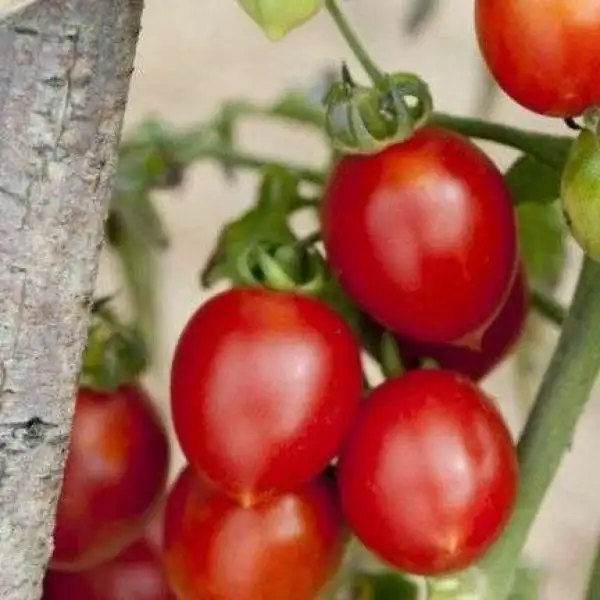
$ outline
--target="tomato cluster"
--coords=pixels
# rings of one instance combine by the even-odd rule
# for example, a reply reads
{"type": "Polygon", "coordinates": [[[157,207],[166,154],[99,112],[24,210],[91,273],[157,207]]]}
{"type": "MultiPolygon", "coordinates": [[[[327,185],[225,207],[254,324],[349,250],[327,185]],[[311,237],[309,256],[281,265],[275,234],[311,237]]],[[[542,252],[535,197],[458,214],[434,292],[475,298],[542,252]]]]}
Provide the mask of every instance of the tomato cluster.
{"type": "Polygon", "coordinates": [[[334,308],[306,291],[279,291],[266,285],[239,286],[217,294],[195,310],[179,338],[171,369],[171,408],[176,433],[188,462],[168,497],[165,520],[165,563],[169,580],[180,600],[212,599],[217,600],[313,600],[334,573],[341,559],[347,529],[387,563],[412,574],[440,575],[466,568],[483,556],[503,530],[513,510],[519,480],[516,453],[510,433],[497,408],[476,383],[508,354],[521,332],[527,309],[527,284],[519,260],[514,209],[502,175],[484,153],[465,139],[442,129],[426,127],[404,142],[375,155],[342,157],[332,171],[322,204],[322,230],[327,259],[349,297],[380,325],[396,335],[408,369],[366,392],[359,337],[334,308]],[[440,367],[422,368],[422,357],[437,359],[440,367]]]}
{"type": "Polygon", "coordinates": [[[151,400],[139,384],[126,383],[113,390],[104,390],[81,387],[77,394],[69,450],[57,509],[53,552],[44,583],[44,600],[71,598],[82,600],[174,600],[166,581],[161,559],[162,548],[160,528],[162,519],[158,506],[164,496],[169,464],[169,444],[166,430],[151,400]]]}
{"type": "Polygon", "coordinates": [[[82,571],[70,572],[50,570],[45,577],[43,591],[43,600],[176,600],[167,583],[162,562],[162,541],[163,519],[161,510],[156,510],[141,537],[114,557],[92,568],[82,571]]]}

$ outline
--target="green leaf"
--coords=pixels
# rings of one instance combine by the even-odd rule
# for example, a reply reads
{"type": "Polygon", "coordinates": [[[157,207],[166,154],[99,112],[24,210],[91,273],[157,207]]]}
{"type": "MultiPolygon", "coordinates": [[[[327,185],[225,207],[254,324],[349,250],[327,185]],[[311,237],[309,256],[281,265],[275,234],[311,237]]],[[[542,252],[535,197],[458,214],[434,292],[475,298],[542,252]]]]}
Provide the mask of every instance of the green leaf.
{"type": "Polygon", "coordinates": [[[118,224],[119,233],[118,239],[111,245],[119,260],[122,272],[134,311],[134,316],[138,330],[151,357],[157,342],[156,336],[157,302],[157,253],[144,236],[130,226],[125,220],[118,224]]]}
{"type": "Polygon", "coordinates": [[[399,573],[387,571],[369,573],[367,572],[359,572],[354,575],[353,586],[357,593],[355,597],[359,600],[417,600],[419,597],[419,591],[416,584],[399,573]]]}
{"type": "Polygon", "coordinates": [[[530,282],[541,289],[552,290],[560,280],[566,262],[566,231],[558,200],[560,192],[561,173],[537,161],[529,156],[521,156],[506,172],[505,179],[511,190],[516,206],[521,252],[530,282]]]}
{"type": "Polygon", "coordinates": [[[552,168],[540,162],[528,155],[524,155],[517,159],[505,174],[506,181],[513,195],[513,199],[517,205],[530,202],[544,204],[552,203],[559,198],[562,175],[561,171],[552,168]]]}
{"type": "Polygon", "coordinates": [[[533,203],[521,204],[517,209],[517,213],[521,253],[530,282],[539,288],[551,291],[559,282],[564,270],[566,261],[566,231],[559,204],[541,205],[533,203]]]}

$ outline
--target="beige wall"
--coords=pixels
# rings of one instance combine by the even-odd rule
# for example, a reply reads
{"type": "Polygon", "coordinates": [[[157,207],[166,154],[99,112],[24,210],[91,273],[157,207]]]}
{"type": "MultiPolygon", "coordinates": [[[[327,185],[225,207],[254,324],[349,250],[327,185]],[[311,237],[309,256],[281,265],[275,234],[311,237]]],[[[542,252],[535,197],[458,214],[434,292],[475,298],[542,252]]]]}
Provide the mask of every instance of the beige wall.
{"type": "MultiPolygon", "coordinates": [[[[127,121],[128,128],[148,115],[157,115],[175,124],[193,123],[208,117],[222,99],[238,96],[267,101],[287,87],[309,80],[317,70],[342,58],[349,59],[347,50],[325,15],[275,46],[269,43],[231,0],[148,0],[127,121]]],[[[172,247],[162,260],[161,323],[162,344],[159,365],[148,379],[155,396],[165,409],[168,403],[168,364],[180,330],[203,296],[197,285],[197,273],[221,225],[253,198],[253,178],[245,175],[235,186],[227,185],[215,168],[203,164],[189,173],[184,186],[176,193],[157,197],[157,204],[172,237],[172,247]]],[[[399,17],[408,0],[355,0],[344,5],[383,68],[418,71],[430,83],[439,109],[466,114],[472,110],[474,87],[479,76],[478,59],[471,23],[471,0],[446,0],[445,7],[434,26],[417,40],[400,39],[399,17]]],[[[538,565],[552,572],[543,596],[550,600],[575,600],[581,587],[591,546],[600,526],[600,480],[594,467],[600,453],[600,405],[593,402],[533,534],[528,553],[538,565]]],[[[309,136],[250,126],[244,129],[244,143],[250,147],[305,161],[318,160],[324,150],[309,136]]],[[[515,428],[519,425],[513,402],[513,373],[508,365],[487,383],[487,388],[499,398],[515,428]]],[[[494,117],[508,122],[547,129],[561,126],[526,113],[504,98],[497,104],[494,117]]],[[[109,261],[105,261],[100,278],[102,289],[113,289],[114,279],[109,261]]],[[[568,297],[573,277],[571,273],[562,293],[568,297]]],[[[504,164],[508,155],[495,152],[495,156],[504,164]]]]}

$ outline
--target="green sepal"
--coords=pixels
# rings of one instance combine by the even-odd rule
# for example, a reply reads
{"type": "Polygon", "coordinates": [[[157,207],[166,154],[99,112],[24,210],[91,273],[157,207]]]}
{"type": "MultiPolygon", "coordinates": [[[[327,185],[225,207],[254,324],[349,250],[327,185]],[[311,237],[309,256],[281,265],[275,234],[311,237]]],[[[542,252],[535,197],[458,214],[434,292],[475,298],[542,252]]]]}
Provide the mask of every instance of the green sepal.
{"type": "Polygon", "coordinates": [[[244,278],[239,271],[240,260],[255,244],[266,241],[279,244],[293,243],[297,240],[289,224],[289,217],[302,201],[298,190],[299,182],[295,175],[277,166],[272,166],[264,169],[257,202],[239,218],[227,224],[222,230],[212,253],[201,273],[201,286],[208,288],[225,279],[234,284],[244,283],[244,278]]]}
{"type": "Polygon", "coordinates": [[[326,110],[325,128],[332,146],[341,153],[350,154],[372,154],[380,152],[388,146],[408,139],[415,131],[427,121],[433,110],[433,101],[427,85],[415,75],[408,73],[385,74],[374,87],[358,85],[353,81],[346,66],[343,65],[341,80],[331,86],[324,99],[326,110]]]}
{"type": "Polygon", "coordinates": [[[149,359],[146,345],[136,325],[125,324],[120,321],[109,305],[111,298],[102,298],[95,302],[92,307],[86,347],[83,355],[80,382],[83,386],[103,391],[114,391],[122,385],[136,381],[148,367],[149,359]]]}

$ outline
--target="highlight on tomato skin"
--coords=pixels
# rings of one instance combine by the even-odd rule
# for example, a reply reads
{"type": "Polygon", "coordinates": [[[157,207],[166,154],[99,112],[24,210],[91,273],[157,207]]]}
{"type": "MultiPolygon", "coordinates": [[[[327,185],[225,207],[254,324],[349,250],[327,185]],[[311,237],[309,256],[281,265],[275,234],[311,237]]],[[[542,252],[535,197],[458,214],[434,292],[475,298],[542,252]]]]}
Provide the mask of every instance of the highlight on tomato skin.
{"type": "Polygon", "coordinates": [[[434,369],[409,372],[376,388],[364,404],[340,459],[338,482],[344,514],[351,529],[363,543],[383,560],[399,570],[417,575],[441,576],[467,568],[483,556],[505,528],[514,508],[518,484],[518,468],[516,452],[511,436],[500,414],[480,389],[464,376],[449,370],[434,369]]]}
{"type": "Polygon", "coordinates": [[[101,392],[81,387],[77,395],[71,438],[60,499],[58,503],[54,536],[54,550],[51,561],[51,568],[68,571],[87,570],[114,557],[141,535],[154,508],[165,491],[169,462],[169,444],[165,427],[151,400],[139,385],[125,385],[113,392],[101,392]]]}
{"type": "Polygon", "coordinates": [[[421,357],[433,359],[442,368],[451,369],[461,373],[475,381],[479,381],[491,373],[503,360],[507,358],[522,336],[526,322],[529,308],[528,289],[523,265],[520,266],[508,298],[500,312],[483,335],[479,348],[468,348],[451,345],[420,344],[410,340],[398,339],[398,345],[406,368],[418,368],[421,357]]]}
{"type": "Polygon", "coordinates": [[[75,572],[47,571],[44,581],[44,588],[42,600],[177,600],[168,585],[162,562],[162,540],[161,535],[163,511],[158,509],[154,515],[144,536],[120,553],[117,557],[90,570],[75,572]]]}
{"type": "Polygon", "coordinates": [[[441,128],[428,126],[419,130],[409,139],[372,156],[343,156],[332,170],[322,202],[322,227],[324,244],[330,264],[348,294],[375,320],[400,336],[426,343],[471,345],[478,340],[504,304],[516,273],[518,258],[516,218],[510,192],[500,171],[485,153],[463,136],[441,128]]]}
{"type": "Polygon", "coordinates": [[[166,508],[165,531],[165,562],[168,578],[179,600],[197,600],[204,597],[214,600],[313,600],[338,569],[344,548],[344,528],[335,485],[324,477],[318,477],[295,492],[281,495],[249,508],[244,508],[216,488],[188,466],[180,475],[171,491],[166,508]]]}
{"type": "Polygon", "coordinates": [[[213,297],[196,311],[180,336],[172,363],[171,380],[171,408],[176,433],[188,461],[231,496],[248,506],[273,494],[294,489],[318,475],[336,455],[355,416],[362,393],[362,369],[359,346],[347,324],[328,306],[307,296],[255,288],[235,288],[213,297]]]}
{"type": "Polygon", "coordinates": [[[600,104],[600,35],[600,0],[475,0],[475,27],[480,49],[488,68],[504,92],[523,107],[538,114],[562,118],[577,117],[590,107],[600,104]]]}

